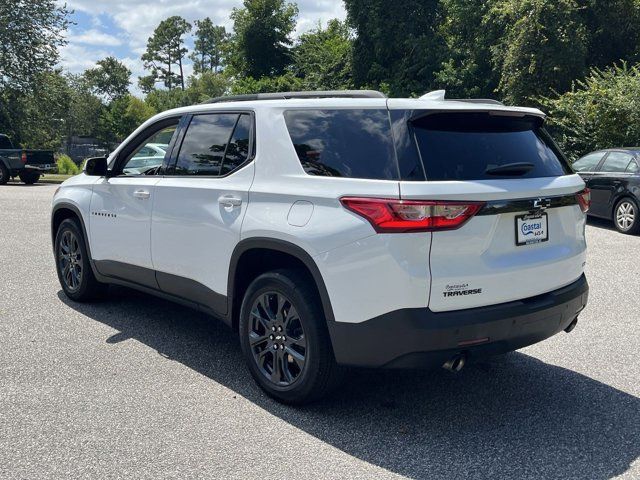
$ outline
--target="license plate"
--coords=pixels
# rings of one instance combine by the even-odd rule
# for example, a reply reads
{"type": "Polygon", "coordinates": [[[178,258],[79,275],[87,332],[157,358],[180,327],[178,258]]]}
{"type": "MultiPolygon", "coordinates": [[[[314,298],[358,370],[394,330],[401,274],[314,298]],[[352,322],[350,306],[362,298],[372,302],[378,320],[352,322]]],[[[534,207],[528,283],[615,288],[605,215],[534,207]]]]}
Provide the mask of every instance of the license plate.
{"type": "Polygon", "coordinates": [[[515,218],[516,236],[516,242],[517,246],[521,246],[535,244],[548,241],[549,237],[548,228],[548,217],[546,213],[541,214],[533,214],[518,216],[515,218]]]}

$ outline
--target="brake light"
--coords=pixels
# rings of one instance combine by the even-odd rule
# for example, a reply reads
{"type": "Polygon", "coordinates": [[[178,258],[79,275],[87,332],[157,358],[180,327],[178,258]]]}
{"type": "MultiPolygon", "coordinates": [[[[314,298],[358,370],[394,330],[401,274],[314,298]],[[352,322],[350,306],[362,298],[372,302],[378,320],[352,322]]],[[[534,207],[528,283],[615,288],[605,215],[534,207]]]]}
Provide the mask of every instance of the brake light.
{"type": "Polygon", "coordinates": [[[582,191],[577,193],[576,196],[579,205],[583,213],[587,213],[590,207],[591,201],[591,194],[589,188],[586,188],[582,191]]]}
{"type": "Polygon", "coordinates": [[[351,197],[342,197],[341,202],[344,207],[369,221],[377,233],[397,233],[454,230],[460,228],[484,206],[484,202],[444,201],[422,201],[387,199],[351,197]]]}
{"type": "Polygon", "coordinates": [[[23,151],[21,155],[21,160],[23,164],[26,164],[27,162],[27,156],[26,152],[23,151]]]}

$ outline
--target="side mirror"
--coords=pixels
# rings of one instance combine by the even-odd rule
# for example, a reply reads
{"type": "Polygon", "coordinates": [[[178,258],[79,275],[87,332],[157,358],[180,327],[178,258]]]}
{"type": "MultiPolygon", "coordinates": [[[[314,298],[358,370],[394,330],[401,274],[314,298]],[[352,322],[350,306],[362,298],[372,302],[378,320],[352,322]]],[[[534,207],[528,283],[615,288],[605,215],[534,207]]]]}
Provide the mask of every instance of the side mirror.
{"type": "Polygon", "coordinates": [[[89,176],[97,176],[102,177],[107,175],[107,157],[94,157],[86,160],[84,168],[84,173],[89,176]]]}

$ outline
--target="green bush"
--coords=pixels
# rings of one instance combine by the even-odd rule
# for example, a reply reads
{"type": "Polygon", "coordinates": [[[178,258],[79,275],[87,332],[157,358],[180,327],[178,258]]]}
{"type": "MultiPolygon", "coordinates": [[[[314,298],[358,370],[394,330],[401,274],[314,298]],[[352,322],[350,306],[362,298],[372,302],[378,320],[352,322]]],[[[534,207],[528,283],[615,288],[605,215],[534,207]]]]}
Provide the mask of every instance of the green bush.
{"type": "Polygon", "coordinates": [[[63,154],[58,156],[56,163],[57,163],[58,171],[59,174],[68,175],[76,175],[80,173],[80,168],[73,161],[69,156],[63,154]]]}
{"type": "Polygon", "coordinates": [[[574,160],[585,154],[599,149],[640,145],[640,64],[631,67],[624,63],[604,70],[592,69],[589,76],[584,80],[575,82],[571,91],[554,97],[541,99],[542,106],[550,115],[549,123],[552,134],[570,159],[574,160]]]}

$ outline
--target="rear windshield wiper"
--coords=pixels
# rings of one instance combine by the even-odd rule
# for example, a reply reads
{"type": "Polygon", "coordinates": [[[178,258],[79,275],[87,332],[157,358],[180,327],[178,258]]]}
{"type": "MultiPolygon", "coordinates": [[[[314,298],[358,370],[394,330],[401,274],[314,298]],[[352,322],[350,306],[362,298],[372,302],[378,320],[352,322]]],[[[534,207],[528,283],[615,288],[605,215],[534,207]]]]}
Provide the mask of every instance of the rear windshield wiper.
{"type": "Polygon", "coordinates": [[[521,163],[512,163],[486,169],[484,174],[491,175],[518,176],[523,175],[529,172],[535,168],[535,164],[529,163],[519,162],[521,163]]]}

